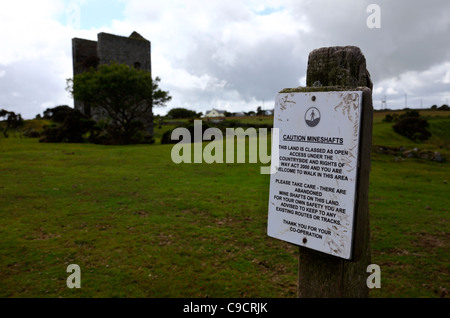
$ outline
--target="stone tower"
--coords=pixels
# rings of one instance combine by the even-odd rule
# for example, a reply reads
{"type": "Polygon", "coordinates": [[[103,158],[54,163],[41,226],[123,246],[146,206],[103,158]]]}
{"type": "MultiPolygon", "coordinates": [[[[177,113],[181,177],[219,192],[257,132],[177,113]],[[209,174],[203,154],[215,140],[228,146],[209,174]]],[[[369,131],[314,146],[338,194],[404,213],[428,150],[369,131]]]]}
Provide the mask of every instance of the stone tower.
{"type": "MultiPolygon", "coordinates": [[[[151,73],[151,43],[135,31],[128,37],[124,37],[106,33],[98,33],[98,41],[93,41],[77,38],[72,38],[73,70],[74,76],[86,71],[91,67],[96,67],[99,65],[109,64],[115,62],[122,64],[126,64],[132,67],[151,73]]],[[[92,110],[81,101],[75,100],[74,103],[75,108],[96,120],[106,117],[100,110],[92,110]]],[[[153,122],[152,118],[142,118],[146,124],[148,132],[153,133],[153,122]]]]}

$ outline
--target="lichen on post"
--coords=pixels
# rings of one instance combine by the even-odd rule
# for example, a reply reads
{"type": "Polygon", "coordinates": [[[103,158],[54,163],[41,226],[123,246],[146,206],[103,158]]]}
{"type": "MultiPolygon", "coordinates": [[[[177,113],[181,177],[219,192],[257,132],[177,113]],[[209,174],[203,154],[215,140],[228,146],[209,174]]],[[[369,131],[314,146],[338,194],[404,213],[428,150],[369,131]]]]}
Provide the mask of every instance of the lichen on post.
{"type": "Polygon", "coordinates": [[[338,46],[321,48],[312,51],[309,56],[307,74],[307,79],[306,83],[308,87],[313,87],[315,82],[320,82],[322,86],[367,87],[372,90],[373,86],[369,73],[366,67],[366,60],[359,47],[354,46],[338,46]]]}

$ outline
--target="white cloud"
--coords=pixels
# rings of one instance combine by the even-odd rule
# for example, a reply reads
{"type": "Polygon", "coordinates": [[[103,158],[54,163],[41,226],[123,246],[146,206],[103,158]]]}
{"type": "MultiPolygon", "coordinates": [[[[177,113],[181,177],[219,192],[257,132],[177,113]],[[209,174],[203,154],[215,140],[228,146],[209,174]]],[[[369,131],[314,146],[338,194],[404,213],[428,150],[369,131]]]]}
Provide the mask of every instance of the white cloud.
{"type": "Polygon", "coordinates": [[[0,34],[2,41],[2,48],[0,51],[0,60],[2,64],[8,64],[20,60],[41,58],[39,57],[48,56],[52,53],[52,48],[48,47],[55,42],[54,37],[60,26],[54,19],[55,15],[62,9],[62,1],[56,0],[30,1],[18,0],[16,1],[2,1],[2,8],[0,12],[0,19],[1,23],[0,34]]]}
{"type": "Polygon", "coordinates": [[[57,0],[29,1],[19,0],[2,3],[2,9],[0,13],[0,37],[1,41],[0,54],[0,67],[5,73],[0,78],[0,106],[22,114],[24,118],[32,118],[43,110],[43,105],[69,103],[70,101],[65,90],[65,79],[71,76],[71,36],[75,32],[56,21],[58,16],[64,9],[63,1],[57,0]]]}

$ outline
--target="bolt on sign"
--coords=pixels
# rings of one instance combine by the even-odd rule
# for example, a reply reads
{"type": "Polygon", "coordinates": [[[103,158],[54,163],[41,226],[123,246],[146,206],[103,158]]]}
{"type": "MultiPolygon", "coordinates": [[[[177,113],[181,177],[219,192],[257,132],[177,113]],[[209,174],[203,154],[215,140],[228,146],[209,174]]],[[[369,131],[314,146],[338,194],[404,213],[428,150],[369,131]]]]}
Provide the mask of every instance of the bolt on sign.
{"type": "Polygon", "coordinates": [[[362,96],[362,91],[337,91],[335,92],[321,92],[281,93],[276,97],[274,120],[274,128],[278,128],[280,137],[279,145],[278,160],[272,159],[276,173],[271,175],[268,217],[268,236],[346,259],[351,259],[352,255],[354,218],[356,201],[357,176],[359,161],[359,149],[362,96]]]}

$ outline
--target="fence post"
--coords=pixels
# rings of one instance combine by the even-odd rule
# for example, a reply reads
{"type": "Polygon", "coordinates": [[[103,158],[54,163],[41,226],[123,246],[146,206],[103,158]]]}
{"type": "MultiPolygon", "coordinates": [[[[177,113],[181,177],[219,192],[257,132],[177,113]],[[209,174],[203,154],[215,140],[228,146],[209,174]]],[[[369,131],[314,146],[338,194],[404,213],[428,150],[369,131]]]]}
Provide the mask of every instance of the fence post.
{"type": "Polygon", "coordinates": [[[299,247],[298,284],[298,297],[304,298],[313,297],[368,297],[368,289],[366,282],[368,275],[366,271],[371,259],[369,240],[370,241],[368,194],[371,154],[373,109],[372,102],[372,90],[373,86],[368,72],[366,68],[366,60],[360,49],[352,46],[344,47],[330,47],[317,49],[311,52],[309,56],[307,75],[307,87],[320,86],[341,86],[353,88],[359,87],[363,92],[359,158],[358,179],[356,194],[355,223],[354,230],[353,257],[352,261],[346,260],[303,247],[299,247]]]}

